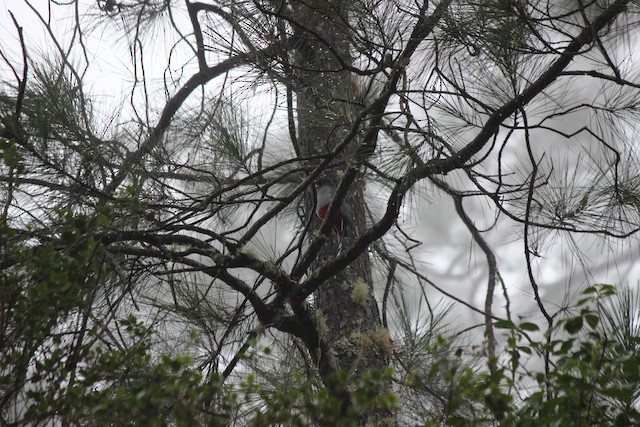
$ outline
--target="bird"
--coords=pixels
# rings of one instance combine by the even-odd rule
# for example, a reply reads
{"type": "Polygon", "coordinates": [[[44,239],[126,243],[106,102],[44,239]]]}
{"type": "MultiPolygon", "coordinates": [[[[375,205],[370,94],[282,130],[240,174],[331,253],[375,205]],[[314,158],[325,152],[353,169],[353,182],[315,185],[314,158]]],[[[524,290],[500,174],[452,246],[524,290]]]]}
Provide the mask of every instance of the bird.
{"type": "MultiPolygon", "coordinates": [[[[329,179],[324,178],[316,181],[314,183],[316,194],[316,214],[321,221],[324,221],[337,189],[336,185],[329,179]]],[[[341,242],[348,226],[345,206],[344,201],[332,225],[333,230],[341,242]]]]}

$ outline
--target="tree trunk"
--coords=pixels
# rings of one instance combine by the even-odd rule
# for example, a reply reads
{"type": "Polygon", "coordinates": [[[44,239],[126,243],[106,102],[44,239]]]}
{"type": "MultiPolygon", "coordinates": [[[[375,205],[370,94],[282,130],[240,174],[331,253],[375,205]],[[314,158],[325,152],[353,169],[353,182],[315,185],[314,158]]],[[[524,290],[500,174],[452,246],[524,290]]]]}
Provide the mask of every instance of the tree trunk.
{"type": "MultiPolygon", "coordinates": [[[[342,64],[351,64],[349,29],[345,27],[349,21],[349,0],[314,0],[293,3],[293,21],[299,23],[294,28],[293,86],[296,93],[298,141],[303,156],[327,154],[340,143],[351,130],[353,119],[358,112],[359,93],[354,77],[342,64]]],[[[390,342],[387,330],[381,324],[379,310],[374,296],[370,261],[366,251],[354,262],[321,286],[314,294],[320,333],[331,348],[339,369],[349,374],[350,378],[371,370],[384,370],[389,364],[390,342]]],[[[357,235],[365,229],[365,212],[362,179],[356,179],[343,203],[349,206],[350,215],[347,219],[347,232],[341,244],[348,248],[357,235]]],[[[334,161],[335,168],[327,169],[325,176],[339,184],[344,168],[355,163],[348,157],[355,152],[358,142],[357,137],[334,161]]],[[[335,257],[339,250],[337,237],[331,231],[314,265],[335,257]]],[[[383,424],[382,420],[392,418],[388,409],[367,415],[365,422],[377,425],[383,424]]],[[[319,238],[314,232],[321,225],[317,219],[311,223],[310,239],[319,238]]],[[[314,200],[307,200],[307,215],[313,215],[314,200]]],[[[386,388],[381,386],[380,393],[387,392],[386,388]]]]}

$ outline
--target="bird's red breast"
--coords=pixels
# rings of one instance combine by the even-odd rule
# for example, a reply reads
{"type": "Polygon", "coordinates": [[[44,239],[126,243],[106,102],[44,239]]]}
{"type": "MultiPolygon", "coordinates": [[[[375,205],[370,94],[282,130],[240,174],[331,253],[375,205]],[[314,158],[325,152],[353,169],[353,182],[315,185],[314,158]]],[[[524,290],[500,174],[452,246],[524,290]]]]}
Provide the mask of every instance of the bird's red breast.
{"type": "MultiPolygon", "coordinates": [[[[342,235],[343,219],[342,212],[339,212],[332,227],[335,233],[340,236],[342,235]]],[[[331,204],[327,204],[319,207],[316,211],[318,218],[322,221],[324,221],[327,212],[331,204]]]]}

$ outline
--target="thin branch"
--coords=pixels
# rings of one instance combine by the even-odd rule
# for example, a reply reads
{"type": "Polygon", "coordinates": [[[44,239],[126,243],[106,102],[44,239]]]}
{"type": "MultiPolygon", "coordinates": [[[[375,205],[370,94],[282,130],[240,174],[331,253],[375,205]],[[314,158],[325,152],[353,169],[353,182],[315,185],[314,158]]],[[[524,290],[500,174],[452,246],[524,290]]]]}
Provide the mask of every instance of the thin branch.
{"type": "Polygon", "coordinates": [[[594,42],[595,34],[610,24],[622,13],[626,11],[627,5],[631,0],[617,0],[609,5],[593,22],[590,26],[584,28],[567,46],[556,61],[549,66],[546,71],[518,95],[491,114],[482,129],[470,143],[447,159],[434,159],[429,161],[422,167],[417,168],[416,175],[420,179],[433,174],[445,174],[459,168],[463,168],[468,161],[483,148],[498,130],[502,122],[536,97],[561,76],[564,70],[581,51],[584,46],[594,42]]]}
{"type": "Polygon", "coordinates": [[[195,74],[177,91],[175,95],[168,100],[163,110],[158,122],[147,139],[141,144],[140,148],[128,154],[120,167],[119,171],[105,189],[105,193],[110,194],[114,192],[122,183],[133,169],[134,165],[140,162],[144,156],[150,153],[159,142],[177,112],[193,91],[217,77],[239,66],[248,64],[261,57],[267,57],[273,54],[277,50],[273,45],[263,50],[253,53],[242,53],[232,57],[214,66],[201,70],[195,74]]]}
{"type": "MultiPolygon", "coordinates": [[[[384,252],[377,252],[381,257],[389,262],[393,262],[411,273],[445,296],[465,306],[475,312],[481,314],[484,318],[487,314],[484,311],[446,291],[424,275],[416,270],[413,266],[384,252]]],[[[503,319],[492,314],[489,316],[494,320],[498,321],[503,319]]]]}
{"type": "Polygon", "coordinates": [[[23,101],[26,88],[27,79],[28,75],[28,58],[27,53],[26,46],[23,34],[23,28],[18,24],[16,19],[11,11],[8,11],[16,28],[18,32],[21,48],[23,59],[23,63],[22,78],[18,80],[18,91],[16,103],[15,114],[15,120],[18,121],[20,116],[23,101]]]}
{"type": "Polygon", "coordinates": [[[464,210],[461,196],[452,194],[456,211],[471,234],[474,240],[484,253],[487,260],[488,270],[487,288],[484,308],[485,314],[485,326],[487,341],[487,354],[489,358],[488,362],[491,373],[495,374],[497,370],[497,360],[495,351],[496,347],[496,340],[494,332],[492,317],[492,309],[496,280],[499,274],[495,254],[480,232],[464,210]]]}
{"type": "Polygon", "coordinates": [[[387,274],[387,279],[384,290],[382,301],[382,323],[385,328],[388,329],[387,314],[387,306],[389,293],[395,279],[395,272],[397,267],[397,263],[394,259],[389,261],[390,265],[389,270],[387,274]]]}
{"type": "MultiPolygon", "coordinates": [[[[484,147],[497,131],[503,121],[532,100],[557,79],[560,74],[570,63],[584,45],[593,42],[593,31],[597,32],[615,20],[617,16],[625,11],[628,0],[618,0],[613,3],[594,20],[593,28],[584,28],[569,44],[557,60],[535,81],[522,92],[493,113],[473,141],[447,159],[434,159],[415,167],[411,173],[406,174],[404,180],[396,184],[387,202],[387,208],[383,217],[355,242],[353,246],[342,255],[329,262],[325,263],[310,275],[297,292],[297,298],[306,298],[327,278],[342,270],[355,259],[373,242],[381,237],[393,226],[404,197],[417,181],[434,174],[445,174],[455,169],[464,168],[467,161],[484,147]]],[[[365,134],[362,146],[357,155],[367,155],[371,149],[375,149],[375,143],[381,118],[381,114],[372,119],[372,129],[365,134]]],[[[376,106],[385,105],[400,76],[397,72],[390,79],[385,87],[387,88],[374,104],[376,106]]],[[[345,182],[347,187],[355,178],[357,170],[349,169],[336,192],[335,201],[342,202],[340,196],[346,195],[345,182]]],[[[327,232],[339,211],[339,205],[330,207],[321,232],[327,232]]],[[[304,260],[309,266],[322,243],[319,239],[311,244],[308,250],[309,258],[304,260]]],[[[301,262],[298,274],[306,269],[306,265],[301,262]]],[[[532,180],[532,186],[536,180],[532,180]]]]}
{"type": "MultiPolygon", "coordinates": [[[[413,28],[409,42],[398,59],[379,97],[373,101],[371,105],[364,109],[356,119],[351,132],[334,151],[340,149],[353,139],[359,132],[358,128],[361,118],[368,114],[371,118],[368,129],[362,137],[362,143],[353,157],[363,162],[375,151],[384,113],[391,97],[396,92],[398,83],[411,57],[425,38],[429,36],[445,13],[452,0],[446,0],[439,3],[431,15],[426,16],[427,2],[423,3],[418,20],[413,28]]],[[[379,223],[372,227],[367,236],[361,236],[344,256],[339,258],[346,262],[336,271],[341,271],[372,243],[390,229],[398,215],[400,206],[399,202],[416,180],[407,185],[398,184],[392,195],[385,215],[379,223]]],[[[347,194],[350,187],[359,173],[359,168],[358,165],[349,168],[345,173],[338,187],[318,233],[322,237],[329,232],[340,212],[342,203],[347,194]]],[[[311,243],[292,273],[293,278],[300,278],[315,260],[323,244],[325,239],[317,238],[311,243]]],[[[315,278],[309,283],[304,291],[298,293],[298,297],[305,298],[312,293],[319,284],[327,278],[329,273],[321,267],[322,273],[317,270],[311,276],[315,278]]]]}

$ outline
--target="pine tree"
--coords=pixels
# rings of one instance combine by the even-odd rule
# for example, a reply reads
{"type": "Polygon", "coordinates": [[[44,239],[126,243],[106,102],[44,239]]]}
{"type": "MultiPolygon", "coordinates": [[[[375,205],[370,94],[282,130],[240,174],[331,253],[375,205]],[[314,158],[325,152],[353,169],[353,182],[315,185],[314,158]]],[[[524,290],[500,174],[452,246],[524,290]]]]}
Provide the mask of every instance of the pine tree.
{"type": "MultiPolygon", "coordinates": [[[[626,293],[623,317],[608,302],[616,290],[609,286],[591,286],[611,262],[595,263],[587,256],[590,246],[615,248],[611,241],[633,242],[640,227],[636,140],[639,86],[632,50],[638,4],[629,0],[499,1],[248,0],[244,1],[105,0],[42,4],[26,0],[7,19],[0,98],[0,219],[0,422],[4,424],[131,425],[442,425],[576,421],[629,423],[637,419],[638,378],[633,309],[638,302],[626,293]],[[335,196],[323,222],[316,215],[315,185],[325,179],[335,184],[335,196]],[[562,301],[548,279],[562,269],[550,264],[568,252],[562,301]],[[472,320],[470,345],[457,334],[454,315],[472,320]],[[414,226],[422,215],[432,215],[428,242],[414,226]],[[480,249],[481,259],[470,268],[469,245],[480,249]],[[332,226],[339,215],[344,221],[340,236],[332,226]],[[541,366],[524,366],[523,358],[535,359],[541,366]],[[610,339],[617,326],[628,333],[610,339]]],[[[611,255],[616,263],[633,265],[637,249],[611,255]]]]}

